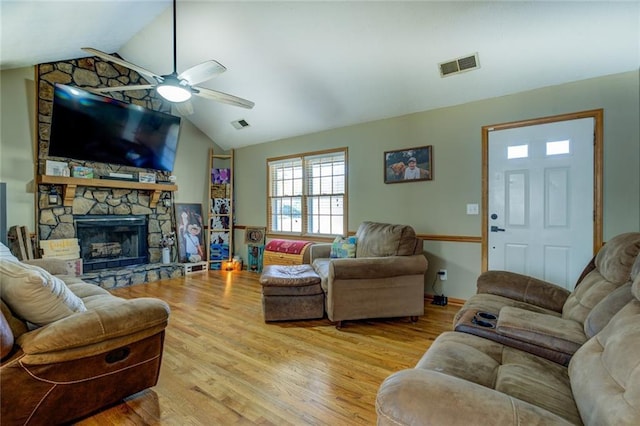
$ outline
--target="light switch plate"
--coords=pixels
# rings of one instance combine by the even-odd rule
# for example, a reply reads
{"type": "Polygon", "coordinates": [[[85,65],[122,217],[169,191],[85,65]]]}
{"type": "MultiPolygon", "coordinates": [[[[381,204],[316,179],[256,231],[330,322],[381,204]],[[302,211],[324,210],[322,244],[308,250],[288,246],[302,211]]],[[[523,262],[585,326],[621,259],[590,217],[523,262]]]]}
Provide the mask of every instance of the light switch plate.
{"type": "Polygon", "coordinates": [[[478,215],[479,213],[479,205],[477,204],[468,204],[467,203],[466,208],[467,215],[478,215]]]}

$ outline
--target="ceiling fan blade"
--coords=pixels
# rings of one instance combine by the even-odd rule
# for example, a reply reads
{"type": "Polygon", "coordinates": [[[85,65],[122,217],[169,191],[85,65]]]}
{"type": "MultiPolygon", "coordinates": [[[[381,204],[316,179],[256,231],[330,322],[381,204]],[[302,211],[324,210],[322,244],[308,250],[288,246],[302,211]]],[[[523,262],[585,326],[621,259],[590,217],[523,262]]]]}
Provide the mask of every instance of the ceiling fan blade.
{"type": "Polygon", "coordinates": [[[193,105],[189,99],[188,101],[176,103],[171,104],[175,107],[176,112],[181,116],[188,116],[194,113],[194,110],[193,105]]]}
{"type": "Polygon", "coordinates": [[[190,85],[194,85],[210,79],[226,71],[226,68],[215,60],[210,60],[194,66],[186,70],[179,75],[177,79],[186,80],[190,85]]]}
{"type": "Polygon", "coordinates": [[[146,85],[140,85],[118,86],[111,87],[95,88],[83,88],[86,90],[98,93],[104,93],[118,91],[144,90],[152,89],[155,88],[155,85],[148,84],[146,85]]]}
{"type": "Polygon", "coordinates": [[[83,47],[82,50],[107,61],[112,62],[133,70],[146,77],[150,80],[162,80],[161,76],[146,69],[136,65],[117,57],[103,52],[96,49],[87,47],[83,47]]]}
{"type": "Polygon", "coordinates": [[[198,96],[218,101],[224,103],[249,109],[253,108],[254,102],[221,92],[213,90],[200,87],[193,87],[193,93],[198,96]]]}

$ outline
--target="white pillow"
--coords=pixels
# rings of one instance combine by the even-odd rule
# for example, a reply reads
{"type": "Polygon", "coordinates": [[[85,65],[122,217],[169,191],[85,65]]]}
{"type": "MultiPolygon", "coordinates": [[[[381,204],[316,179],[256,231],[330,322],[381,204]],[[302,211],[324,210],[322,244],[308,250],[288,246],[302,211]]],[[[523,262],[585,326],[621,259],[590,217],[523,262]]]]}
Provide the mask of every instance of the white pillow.
{"type": "Polygon", "coordinates": [[[86,308],[82,300],[69,290],[64,282],[41,268],[33,265],[29,265],[6,258],[0,258],[0,297],[16,315],[33,324],[42,326],[66,317],[76,312],[85,312],[86,308]]]}
{"type": "Polygon", "coordinates": [[[0,242],[0,259],[9,259],[17,261],[19,260],[11,253],[10,249],[0,242]]]}

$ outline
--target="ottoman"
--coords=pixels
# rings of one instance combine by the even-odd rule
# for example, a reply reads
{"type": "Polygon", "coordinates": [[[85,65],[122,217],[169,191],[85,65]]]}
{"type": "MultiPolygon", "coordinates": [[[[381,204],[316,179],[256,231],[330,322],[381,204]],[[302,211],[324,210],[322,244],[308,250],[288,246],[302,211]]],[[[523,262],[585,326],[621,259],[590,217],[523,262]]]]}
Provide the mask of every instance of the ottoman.
{"type": "Polygon", "coordinates": [[[266,265],[259,280],[262,287],[262,302],[265,321],[276,321],[310,319],[322,318],[324,314],[324,294],[320,284],[320,278],[309,264],[302,265],[266,265]]]}

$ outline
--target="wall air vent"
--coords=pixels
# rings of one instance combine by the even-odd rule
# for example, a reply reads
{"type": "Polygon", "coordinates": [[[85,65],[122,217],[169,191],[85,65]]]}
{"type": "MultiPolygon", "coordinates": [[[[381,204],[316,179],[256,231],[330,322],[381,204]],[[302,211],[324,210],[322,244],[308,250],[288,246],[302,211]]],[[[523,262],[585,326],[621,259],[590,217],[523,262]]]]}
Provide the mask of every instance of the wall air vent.
{"type": "Polygon", "coordinates": [[[242,119],[238,120],[231,122],[231,124],[234,128],[239,130],[250,126],[250,125],[246,120],[242,119]]]}
{"type": "Polygon", "coordinates": [[[480,68],[478,55],[476,52],[475,54],[455,59],[450,61],[444,62],[439,64],[439,68],[441,77],[444,77],[480,68]]]}

